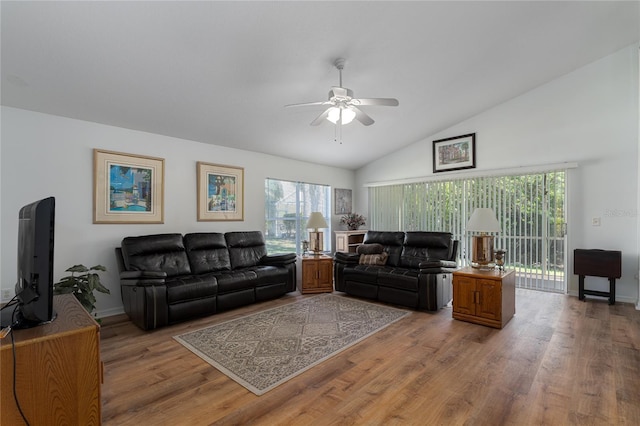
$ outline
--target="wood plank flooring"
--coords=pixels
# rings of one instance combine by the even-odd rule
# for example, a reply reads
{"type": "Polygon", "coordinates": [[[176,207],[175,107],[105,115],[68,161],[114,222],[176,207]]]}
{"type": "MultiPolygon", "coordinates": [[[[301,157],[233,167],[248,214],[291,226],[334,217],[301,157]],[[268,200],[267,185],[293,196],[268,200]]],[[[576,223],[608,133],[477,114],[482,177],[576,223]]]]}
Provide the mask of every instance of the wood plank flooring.
{"type": "Polygon", "coordinates": [[[518,289],[516,295],[516,315],[502,331],[451,319],[450,307],[435,313],[416,312],[262,396],[256,396],[206,363],[174,340],[172,336],[307,297],[294,292],[277,300],[249,306],[150,332],[141,331],[123,316],[104,318],[101,334],[101,353],[105,368],[102,392],[103,425],[110,425],[401,425],[640,425],[640,313],[630,304],[608,305],[605,299],[588,298],[584,303],[574,297],[518,289]]]}

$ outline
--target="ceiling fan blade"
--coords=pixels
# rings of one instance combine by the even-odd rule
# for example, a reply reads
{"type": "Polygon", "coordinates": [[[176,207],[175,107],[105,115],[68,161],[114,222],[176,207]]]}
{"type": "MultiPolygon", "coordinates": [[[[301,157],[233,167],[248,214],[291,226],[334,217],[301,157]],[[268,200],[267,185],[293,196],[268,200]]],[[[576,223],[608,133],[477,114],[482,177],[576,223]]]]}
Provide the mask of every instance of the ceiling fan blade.
{"type": "Polygon", "coordinates": [[[291,104],[285,105],[285,108],[292,107],[306,106],[323,105],[331,104],[331,102],[325,101],[320,101],[316,102],[300,103],[295,104],[291,104]]]}
{"type": "Polygon", "coordinates": [[[392,106],[399,106],[399,101],[394,98],[357,98],[350,101],[353,105],[371,105],[392,106]]]}
{"type": "Polygon", "coordinates": [[[374,123],[374,120],[360,109],[354,106],[351,106],[351,109],[356,113],[355,118],[363,124],[363,125],[368,126],[374,123]]]}
{"type": "Polygon", "coordinates": [[[312,126],[316,126],[322,123],[327,117],[332,107],[331,107],[329,108],[328,108],[315,119],[310,123],[312,126]]]}

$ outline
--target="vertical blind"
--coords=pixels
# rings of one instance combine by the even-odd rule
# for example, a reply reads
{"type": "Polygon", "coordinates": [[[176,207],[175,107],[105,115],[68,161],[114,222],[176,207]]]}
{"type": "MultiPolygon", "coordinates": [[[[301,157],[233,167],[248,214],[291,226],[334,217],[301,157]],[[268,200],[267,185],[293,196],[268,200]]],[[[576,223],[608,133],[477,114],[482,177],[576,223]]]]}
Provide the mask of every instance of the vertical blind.
{"type": "Polygon", "coordinates": [[[496,247],[506,251],[506,263],[508,267],[516,270],[516,282],[519,287],[560,292],[565,292],[566,229],[565,170],[533,174],[464,178],[451,180],[431,181],[373,187],[369,187],[369,215],[370,229],[385,231],[450,231],[460,242],[460,266],[468,265],[470,256],[470,236],[465,233],[466,224],[475,208],[488,207],[493,209],[503,231],[496,236],[496,247]]]}

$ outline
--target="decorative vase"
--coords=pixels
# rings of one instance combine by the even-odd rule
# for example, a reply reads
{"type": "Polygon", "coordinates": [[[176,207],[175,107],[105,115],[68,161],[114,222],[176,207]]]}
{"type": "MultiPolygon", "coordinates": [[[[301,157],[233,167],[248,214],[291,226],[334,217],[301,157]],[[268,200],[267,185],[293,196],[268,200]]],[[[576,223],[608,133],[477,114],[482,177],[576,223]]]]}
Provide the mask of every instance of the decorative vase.
{"type": "Polygon", "coordinates": [[[359,226],[360,225],[349,225],[348,228],[348,230],[355,231],[353,230],[358,230],[359,226]]]}
{"type": "Polygon", "coordinates": [[[505,258],[506,251],[504,250],[497,250],[495,253],[495,258],[496,264],[498,267],[499,271],[503,271],[504,270],[505,258]]]}

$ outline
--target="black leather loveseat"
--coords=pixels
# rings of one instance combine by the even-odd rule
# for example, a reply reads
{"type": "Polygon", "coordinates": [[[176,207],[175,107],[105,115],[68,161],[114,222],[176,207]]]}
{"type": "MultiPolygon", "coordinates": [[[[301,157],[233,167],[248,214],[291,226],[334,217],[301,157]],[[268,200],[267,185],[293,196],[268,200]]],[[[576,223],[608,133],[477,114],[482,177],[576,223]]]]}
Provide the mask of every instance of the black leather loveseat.
{"type": "Polygon", "coordinates": [[[334,277],[335,289],[356,296],[408,307],[413,309],[434,311],[440,309],[448,300],[450,281],[441,279],[443,274],[449,276],[456,269],[458,241],[453,239],[451,233],[443,232],[393,232],[367,231],[362,245],[358,247],[358,253],[347,253],[337,252],[334,257],[334,277]],[[382,252],[383,256],[375,254],[382,252]]]}
{"type": "Polygon", "coordinates": [[[275,298],[296,289],[296,257],[295,253],[268,255],[263,234],[259,231],[245,232],[173,234],[159,234],[124,238],[120,247],[116,249],[124,310],[134,323],[144,329],[153,329],[192,318],[210,314],[259,301],[275,298]]]}

